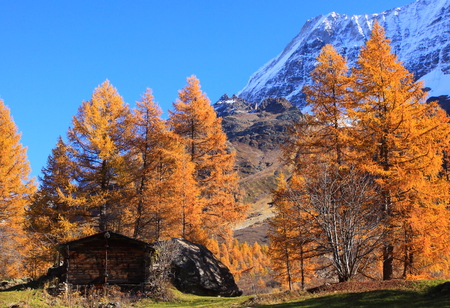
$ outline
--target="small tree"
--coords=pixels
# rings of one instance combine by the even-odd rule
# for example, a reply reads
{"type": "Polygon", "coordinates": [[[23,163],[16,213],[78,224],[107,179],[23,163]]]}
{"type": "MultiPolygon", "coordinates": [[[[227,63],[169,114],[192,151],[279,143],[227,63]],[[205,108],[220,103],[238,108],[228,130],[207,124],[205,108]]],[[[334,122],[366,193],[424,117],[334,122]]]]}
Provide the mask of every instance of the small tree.
{"type": "Polygon", "coordinates": [[[278,187],[273,193],[273,199],[272,201],[275,215],[270,222],[269,236],[270,240],[270,253],[272,268],[275,272],[275,278],[288,285],[289,290],[293,290],[294,282],[300,282],[302,290],[304,289],[306,281],[312,268],[311,259],[316,255],[315,250],[315,245],[312,239],[313,225],[305,219],[305,213],[299,209],[295,202],[288,200],[288,187],[291,183],[286,183],[283,174],[278,178],[278,187]]]}
{"type": "Polygon", "coordinates": [[[171,299],[169,288],[172,277],[172,263],[177,256],[181,253],[181,249],[175,238],[171,240],[161,241],[157,242],[154,246],[155,251],[153,257],[150,272],[149,281],[151,285],[150,296],[155,299],[167,301],[171,299]]]}
{"type": "Polygon", "coordinates": [[[314,226],[310,235],[312,240],[324,256],[329,259],[338,276],[339,281],[347,281],[358,274],[363,273],[365,269],[376,257],[376,252],[383,240],[382,222],[379,207],[375,206],[379,197],[375,183],[369,176],[359,173],[354,167],[343,172],[324,164],[315,166],[317,172],[314,176],[308,175],[299,180],[293,179],[298,183],[290,186],[284,198],[295,204],[299,211],[305,213],[303,222],[309,222],[314,226]]]}

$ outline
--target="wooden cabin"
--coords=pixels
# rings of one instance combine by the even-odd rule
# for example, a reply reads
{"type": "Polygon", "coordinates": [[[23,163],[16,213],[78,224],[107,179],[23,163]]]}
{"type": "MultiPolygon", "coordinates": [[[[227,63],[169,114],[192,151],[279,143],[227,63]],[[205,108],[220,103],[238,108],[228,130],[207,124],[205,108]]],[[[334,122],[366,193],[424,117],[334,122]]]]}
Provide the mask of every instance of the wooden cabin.
{"type": "Polygon", "coordinates": [[[105,231],[93,235],[58,245],[56,247],[60,254],[62,266],[62,270],[61,281],[73,286],[80,286],[113,284],[123,286],[141,286],[148,282],[151,256],[154,250],[150,244],[119,234],[109,231],[105,231]]]}

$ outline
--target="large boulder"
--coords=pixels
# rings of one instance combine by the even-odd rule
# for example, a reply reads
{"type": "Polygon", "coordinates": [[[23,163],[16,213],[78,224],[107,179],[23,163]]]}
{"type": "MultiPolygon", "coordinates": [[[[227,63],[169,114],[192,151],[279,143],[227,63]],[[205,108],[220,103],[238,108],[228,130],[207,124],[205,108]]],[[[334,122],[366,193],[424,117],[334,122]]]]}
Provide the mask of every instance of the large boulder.
{"type": "Polygon", "coordinates": [[[173,278],[172,282],[175,287],[182,292],[205,296],[223,296],[228,297],[235,296],[239,296],[243,293],[236,284],[233,276],[227,267],[221,262],[203,245],[193,243],[187,240],[180,238],[175,238],[170,240],[178,244],[179,250],[172,260],[173,270],[173,278]]]}

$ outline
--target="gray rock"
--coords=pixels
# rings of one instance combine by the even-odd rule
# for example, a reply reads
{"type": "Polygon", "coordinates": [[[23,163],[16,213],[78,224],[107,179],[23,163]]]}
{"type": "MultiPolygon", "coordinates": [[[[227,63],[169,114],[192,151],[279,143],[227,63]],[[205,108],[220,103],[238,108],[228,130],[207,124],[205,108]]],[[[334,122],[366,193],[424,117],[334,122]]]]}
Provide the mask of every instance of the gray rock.
{"type": "Polygon", "coordinates": [[[282,113],[292,108],[293,106],[289,101],[283,98],[273,98],[269,97],[262,101],[260,105],[258,107],[258,111],[263,111],[271,113],[282,113]]]}
{"type": "Polygon", "coordinates": [[[172,262],[174,267],[173,272],[173,276],[172,282],[175,287],[182,292],[205,296],[223,296],[228,297],[235,296],[239,296],[243,293],[237,286],[231,273],[228,268],[215,257],[207,248],[202,245],[193,243],[187,240],[180,238],[171,239],[178,244],[180,248],[179,252],[172,262]]]}

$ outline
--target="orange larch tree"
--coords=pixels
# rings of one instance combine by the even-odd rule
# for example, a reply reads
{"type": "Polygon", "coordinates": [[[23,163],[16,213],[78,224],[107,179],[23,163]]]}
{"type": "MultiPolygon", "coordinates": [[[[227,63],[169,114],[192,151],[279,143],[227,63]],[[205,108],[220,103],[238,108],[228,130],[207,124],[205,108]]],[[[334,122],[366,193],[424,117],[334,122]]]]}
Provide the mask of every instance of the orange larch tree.
{"type": "MultiPolygon", "coordinates": [[[[383,192],[383,212],[388,221],[386,228],[388,234],[383,253],[383,279],[390,279],[394,277],[394,260],[402,260],[404,276],[415,268],[413,260],[420,256],[426,242],[430,241],[430,236],[439,243],[436,247],[449,245],[449,223],[442,223],[449,220],[446,208],[448,202],[447,189],[443,188],[444,183],[441,178],[443,162],[443,148],[448,144],[449,128],[449,119],[443,110],[435,103],[426,103],[426,94],[423,90],[424,86],[421,82],[415,82],[413,75],[406,70],[391,49],[383,28],[375,21],[371,37],[362,48],[356,67],[352,73],[354,81],[353,92],[353,99],[356,104],[348,115],[354,119],[355,126],[353,130],[352,143],[356,149],[354,159],[362,169],[376,177],[383,192]],[[439,226],[439,232],[426,233],[426,226],[416,223],[420,216],[429,217],[430,221],[439,220],[439,224],[434,224],[434,229],[439,226]],[[440,233],[443,237],[435,236],[440,233]]],[[[435,258],[441,256],[444,251],[435,251],[435,258]]]]}
{"type": "Polygon", "coordinates": [[[86,214],[83,219],[101,230],[109,229],[119,231],[125,228],[121,213],[126,206],[124,193],[131,184],[128,166],[131,160],[131,152],[127,140],[130,140],[132,132],[131,117],[131,112],[115,88],[108,81],[104,81],[94,92],[90,101],[84,101],[79,108],[77,115],[73,117],[72,126],[68,131],[68,149],[75,168],[70,174],[74,177],[70,180],[76,185],[75,190],[69,195],[65,195],[65,202],[84,210],[86,214]]]}
{"type": "MultiPolygon", "coordinates": [[[[350,100],[350,92],[349,88],[350,84],[349,71],[346,60],[339,54],[333,46],[329,45],[325,45],[317,58],[318,63],[311,74],[313,84],[303,88],[306,95],[307,106],[310,107],[312,116],[305,117],[304,121],[295,124],[297,132],[302,134],[295,138],[297,153],[300,159],[306,155],[311,154],[321,154],[328,153],[333,161],[338,165],[344,164],[345,154],[348,150],[349,144],[348,131],[347,126],[349,126],[348,109],[351,105],[350,100]]],[[[287,150],[292,153],[292,148],[287,150]]],[[[298,166],[299,162],[294,165],[298,166]]]]}
{"type": "Polygon", "coordinates": [[[28,235],[34,240],[29,240],[33,247],[29,257],[35,266],[35,271],[41,270],[40,275],[44,274],[46,269],[54,263],[54,256],[56,252],[55,245],[61,242],[68,241],[81,236],[90,234],[93,230],[87,230],[79,217],[86,215],[80,209],[64,201],[60,194],[70,195],[74,187],[71,182],[72,177],[71,173],[74,169],[74,162],[70,160],[67,146],[60,136],[52,153],[48,158],[46,167],[41,170],[42,174],[39,178],[40,182],[40,186],[38,190],[34,195],[26,214],[27,218],[26,225],[28,235]]]}
{"type": "Polygon", "coordinates": [[[299,281],[303,290],[306,282],[311,275],[312,270],[311,265],[311,260],[314,255],[313,232],[313,225],[306,220],[303,213],[297,209],[296,203],[289,200],[289,187],[291,183],[287,184],[282,174],[278,180],[278,185],[276,190],[274,190],[272,200],[275,216],[271,219],[269,233],[270,242],[269,253],[271,260],[271,268],[274,272],[274,277],[284,284],[288,286],[289,290],[293,290],[295,283],[299,281]]]}
{"type": "Polygon", "coordinates": [[[179,98],[174,104],[174,110],[169,112],[169,122],[173,131],[182,138],[183,142],[186,146],[191,159],[195,166],[195,179],[198,183],[200,188],[200,199],[202,211],[202,227],[211,237],[230,237],[232,226],[244,217],[246,208],[238,200],[238,179],[234,167],[235,153],[228,153],[226,142],[226,136],[222,129],[221,118],[218,118],[205,93],[201,91],[199,80],[194,75],[187,80],[187,84],[179,93],[179,98]]]}
{"type": "MultiPolygon", "coordinates": [[[[150,190],[150,188],[154,182],[163,181],[161,177],[155,179],[153,175],[160,165],[163,158],[161,153],[164,149],[166,127],[164,122],[161,118],[162,110],[155,104],[151,89],[147,89],[143,95],[141,101],[136,102],[137,107],[133,113],[133,123],[134,133],[132,139],[130,139],[130,147],[132,150],[135,161],[133,172],[134,182],[136,183],[135,194],[132,203],[136,205],[127,209],[130,213],[130,220],[131,218],[133,238],[144,238],[149,237],[153,240],[160,240],[160,235],[161,213],[166,205],[161,202],[162,196],[156,200],[152,200],[150,190]]],[[[153,191],[156,195],[160,192],[153,187],[153,191]]]]}
{"type": "Polygon", "coordinates": [[[34,181],[29,178],[30,168],[26,153],[26,149],[20,142],[20,135],[7,106],[0,99],[0,277],[8,278],[23,274],[23,263],[24,257],[22,254],[25,240],[23,228],[24,218],[24,208],[28,205],[36,187],[34,181]]]}
{"type": "MultiPolygon", "coordinates": [[[[179,224],[181,228],[179,237],[180,236],[196,243],[207,243],[207,232],[202,227],[202,211],[200,199],[200,189],[195,179],[195,164],[191,161],[189,153],[187,153],[184,144],[182,144],[182,150],[179,151],[176,158],[176,172],[174,176],[175,181],[174,186],[175,200],[173,201],[178,203],[180,214],[180,220],[179,224]]],[[[177,141],[181,143],[181,141],[177,137],[177,141]]]]}
{"type": "Polygon", "coordinates": [[[134,134],[130,145],[135,159],[133,175],[136,186],[132,205],[129,209],[134,227],[133,236],[139,238],[144,238],[148,240],[158,240],[170,237],[181,236],[192,240],[195,229],[199,229],[199,221],[200,209],[197,205],[198,190],[193,177],[193,164],[190,160],[184,145],[174,133],[168,130],[165,122],[161,117],[162,112],[155,102],[151,90],[147,89],[134,112],[134,134]]]}

